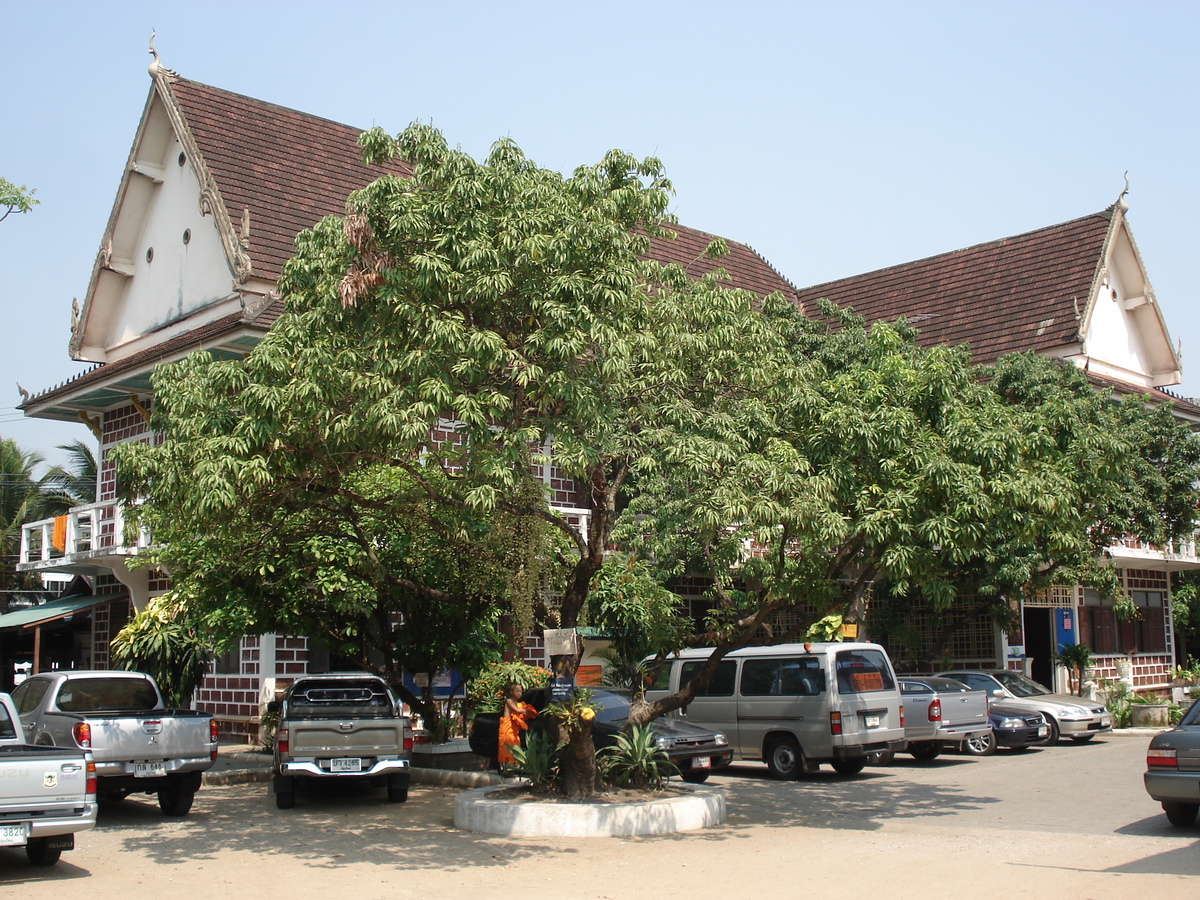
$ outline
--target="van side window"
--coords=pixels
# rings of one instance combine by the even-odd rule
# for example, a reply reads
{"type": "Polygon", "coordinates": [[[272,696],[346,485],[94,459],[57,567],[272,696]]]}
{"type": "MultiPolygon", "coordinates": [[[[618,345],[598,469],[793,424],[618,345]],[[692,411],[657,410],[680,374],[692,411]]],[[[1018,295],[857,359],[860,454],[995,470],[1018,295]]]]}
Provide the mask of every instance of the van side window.
{"type": "MultiPolygon", "coordinates": [[[[718,665],[716,670],[706,686],[697,689],[695,696],[719,696],[728,697],[733,695],[736,673],[736,662],[731,660],[723,660],[718,665]]],[[[679,683],[681,687],[687,684],[700,670],[704,664],[703,660],[683,662],[681,670],[679,683]]]]}
{"type": "Polygon", "coordinates": [[[835,666],[839,693],[844,694],[864,693],[896,689],[888,664],[881,651],[869,649],[837,652],[835,666]]]}
{"type": "Polygon", "coordinates": [[[658,665],[657,668],[651,668],[645,678],[646,683],[643,690],[654,690],[658,691],[669,690],[670,686],[671,660],[667,659],[658,665]]]}
{"type": "Polygon", "coordinates": [[[814,657],[792,657],[788,658],[756,658],[746,659],[743,664],[740,692],[742,696],[817,696],[824,691],[824,679],[819,660],[814,657]]]}

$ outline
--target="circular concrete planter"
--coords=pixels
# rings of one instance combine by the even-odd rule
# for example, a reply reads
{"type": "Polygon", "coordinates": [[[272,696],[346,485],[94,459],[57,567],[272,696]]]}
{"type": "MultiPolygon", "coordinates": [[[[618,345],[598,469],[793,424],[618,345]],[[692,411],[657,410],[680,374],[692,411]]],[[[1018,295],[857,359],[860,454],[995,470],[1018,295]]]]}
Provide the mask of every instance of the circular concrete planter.
{"type": "Polygon", "coordinates": [[[1131,726],[1136,727],[1153,727],[1164,728],[1169,726],[1169,704],[1130,704],[1130,710],[1131,726]]]}
{"type": "Polygon", "coordinates": [[[688,794],[627,804],[605,803],[514,802],[490,796],[507,789],[502,786],[475,789],[458,794],[454,803],[454,825],[460,829],[491,834],[544,837],[593,837],[667,834],[695,830],[722,823],[726,816],[725,797],[720,790],[709,788],[688,788],[688,794]]]}

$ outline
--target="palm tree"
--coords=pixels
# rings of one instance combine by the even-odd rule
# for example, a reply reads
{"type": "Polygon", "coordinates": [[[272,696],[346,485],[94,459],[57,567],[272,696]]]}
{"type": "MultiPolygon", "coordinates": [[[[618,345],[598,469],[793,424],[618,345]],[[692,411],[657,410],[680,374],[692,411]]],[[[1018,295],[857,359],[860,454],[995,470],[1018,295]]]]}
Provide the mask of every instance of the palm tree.
{"type": "Polygon", "coordinates": [[[22,524],[65,512],[69,505],[65,498],[55,495],[48,482],[49,474],[39,477],[34,472],[43,464],[43,458],[38,452],[22,450],[11,438],[0,439],[0,590],[0,600],[6,610],[9,591],[20,589],[38,589],[40,580],[16,573],[15,568],[18,559],[22,524]]]}
{"type": "Polygon", "coordinates": [[[68,444],[58,445],[58,449],[67,452],[68,461],[65,466],[54,466],[47,472],[44,481],[54,498],[70,507],[86,505],[96,501],[98,481],[98,462],[90,446],[79,440],[75,440],[68,444]]]}

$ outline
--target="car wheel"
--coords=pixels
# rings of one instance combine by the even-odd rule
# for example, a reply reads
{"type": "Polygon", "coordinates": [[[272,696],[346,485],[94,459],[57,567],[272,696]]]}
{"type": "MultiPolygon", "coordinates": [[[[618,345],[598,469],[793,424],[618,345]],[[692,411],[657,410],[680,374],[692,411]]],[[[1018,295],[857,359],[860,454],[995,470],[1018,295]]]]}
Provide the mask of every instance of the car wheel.
{"type": "Polygon", "coordinates": [[[832,761],[831,766],[839,775],[846,776],[852,776],[861,773],[865,767],[867,762],[866,758],[859,758],[857,759],[841,759],[832,761]]]}
{"type": "Polygon", "coordinates": [[[1057,721],[1049,715],[1045,715],[1049,729],[1049,733],[1047,739],[1041,744],[1044,746],[1056,746],[1059,742],[1061,733],[1057,721]]]}
{"type": "Polygon", "coordinates": [[[706,782],[710,774],[710,770],[684,770],[681,774],[682,779],[686,782],[690,783],[699,784],[706,782]]]}
{"type": "Polygon", "coordinates": [[[765,753],[765,760],[770,776],[779,780],[794,780],[800,777],[804,769],[803,753],[795,739],[789,736],[774,737],[768,742],[765,753]]]}
{"type": "Polygon", "coordinates": [[[990,756],[996,751],[996,738],[994,732],[990,730],[988,732],[978,733],[964,740],[962,745],[964,754],[975,756],[990,756]]]}
{"type": "Polygon", "coordinates": [[[1182,827],[1190,826],[1195,822],[1200,805],[1196,804],[1184,803],[1162,802],[1162,807],[1170,823],[1175,826],[1182,827]]]}
{"type": "Polygon", "coordinates": [[[51,866],[57,863],[61,855],[61,849],[50,849],[46,837],[28,840],[25,848],[27,857],[30,863],[36,866],[51,866]]]}
{"type": "Polygon", "coordinates": [[[1096,735],[1092,734],[1088,734],[1086,735],[1072,736],[1071,739],[1075,744],[1084,744],[1090,741],[1096,735]]]}
{"type": "Polygon", "coordinates": [[[404,802],[408,799],[408,795],[410,779],[409,775],[389,776],[387,783],[387,797],[389,802],[404,802]]]}
{"type": "Polygon", "coordinates": [[[942,750],[942,744],[938,741],[910,743],[908,751],[913,757],[919,761],[926,762],[936,759],[940,754],[942,750]]]}

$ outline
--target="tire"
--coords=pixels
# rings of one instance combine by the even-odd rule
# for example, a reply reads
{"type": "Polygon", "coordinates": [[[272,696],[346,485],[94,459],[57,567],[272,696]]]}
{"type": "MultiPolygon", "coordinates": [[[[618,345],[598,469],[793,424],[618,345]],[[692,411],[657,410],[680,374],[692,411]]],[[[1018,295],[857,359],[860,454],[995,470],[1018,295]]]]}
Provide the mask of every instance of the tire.
{"type": "Polygon", "coordinates": [[[1166,816],[1171,824],[1178,827],[1186,827],[1191,825],[1195,822],[1200,805],[1187,803],[1162,802],[1162,807],[1166,816]]]}
{"type": "Polygon", "coordinates": [[[686,782],[696,784],[701,784],[707,781],[710,771],[708,770],[686,770],[681,773],[682,779],[686,782]]]}
{"type": "Polygon", "coordinates": [[[852,776],[857,775],[862,772],[866,765],[866,757],[855,759],[841,759],[832,761],[831,766],[839,775],[846,776],[852,776]]]}
{"type": "Polygon", "coordinates": [[[965,754],[973,756],[989,756],[994,754],[997,746],[995,733],[990,730],[985,733],[979,733],[963,741],[962,748],[965,754]]]}
{"type": "Polygon", "coordinates": [[[931,761],[937,758],[941,753],[943,748],[940,741],[930,741],[924,742],[911,743],[907,751],[917,760],[923,762],[931,761]]]}
{"type": "Polygon", "coordinates": [[[276,792],[274,795],[277,808],[283,810],[292,809],[295,805],[295,790],[283,792],[276,792]]]}
{"type": "Polygon", "coordinates": [[[1061,733],[1057,721],[1049,715],[1045,715],[1049,729],[1049,735],[1041,746],[1055,746],[1059,744],[1061,733]]]}
{"type": "Polygon", "coordinates": [[[27,857],[31,864],[37,866],[51,866],[57,863],[61,856],[61,849],[49,849],[47,838],[36,838],[28,841],[25,848],[27,857]]]}
{"type": "Polygon", "coordinates": [[[410,776],[406,774],[397,776],[389,776],[387,783],[387,797],[388,801],[397,803],[404,802],[408,799],[408,795],[410,780],[410,776]]]}
{"type": "Polygon", "coordinates": [[[804,760],[802,751],[795,739],[789,736],[778,736],[769,740],[766,746],[764,757],[770,776],[778,780],[797,780],[804,771],[804,760]]]}
{"type": "Polygon", "coordinates": [[[1073,736],[1070,739],[1076,744],[1084,744],[1092,740],[1095,735],[1093,734],[1073,736]]]}
{"type": "Polygon", "coordinates": [[[175,784],[170,784],[158,792],[158,803],[164,816],[173,817],[182,817],[187,815],[194,802],[195,791],[183,786],[175,784]]]}

